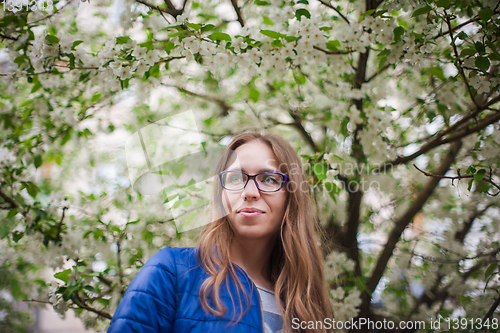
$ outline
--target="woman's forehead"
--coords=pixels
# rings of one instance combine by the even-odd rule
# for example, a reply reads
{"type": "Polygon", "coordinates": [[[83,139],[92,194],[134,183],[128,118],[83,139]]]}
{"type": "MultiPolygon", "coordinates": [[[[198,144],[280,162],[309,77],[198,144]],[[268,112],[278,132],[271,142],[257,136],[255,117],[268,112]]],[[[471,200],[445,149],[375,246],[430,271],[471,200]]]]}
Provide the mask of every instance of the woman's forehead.
{"type": "Polygon", "coordinates": [[[276,157],[270,147],[265,143],[257,141],[252,141],[241,146],[236,149],[228,162],[228,168],[232,169],[237,168],[241,169],[243,171],[247,171],[244,169],[251,169],[255,172],[276,171],[278,166],[278,163],[276,157]]]}

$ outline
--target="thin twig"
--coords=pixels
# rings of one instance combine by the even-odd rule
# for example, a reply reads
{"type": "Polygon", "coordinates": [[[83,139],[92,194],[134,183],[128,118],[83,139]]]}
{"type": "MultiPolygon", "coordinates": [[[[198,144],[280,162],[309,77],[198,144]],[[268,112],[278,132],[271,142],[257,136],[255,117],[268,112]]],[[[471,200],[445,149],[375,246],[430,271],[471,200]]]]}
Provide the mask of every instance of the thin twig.
{"type": "Polygon", "coordinates": [[[325,50],[317,46],[313,46],[313,48],[324,53],[328,55],[340,55],[353,53],[355,51],[331,51],[325,50]]]}
{"type": "Polygon", "coordinates": [[[96,309],[91,307],[88,305],[82,300],[77,292],[75,292],[74,295],[75,298],[78,303],[75,302],[74,304],[78,306],[78,307],[89,311],[95,313],[100,316],[108,319],[112,319],[112,317],[109,313],[102,311],[96,309]]]}
{"type": "Polygon", "coordinates": [[[319,0],[323,5],[329,8],[334,10],[348,25],[350,25],[350,21],[336,8],[329,3],[323,0],[319,0]]]}
{"type": "Polygon", "coordinates": [[[64,8],[70,4],[73,0],[70,0],[59,9],[53,12],[53,13],[32,22],[27,23],[27,26],[29,26],[47,19],[61,12],[64,8]]]}
{"type": "Polygon", "coordinates": [[[49,301],[45,301],[33,299],[24,299],[26,300],[22,300],[22,302],[33,302],[45,304],[51,304],[51,305],[53,304],[49,301]]]}
{"type": "Polygon", "coordinates": [[[233,7],[237,15],[238,22],[240,23],[241,27],[244,27],[244,22],[240,7],[238,7],[237,0],[230,0],[233,7]]]}
{"type": "Polygon", "coordinates": [[[10,208],[12,209],[13,208],[19,207],[19,206],[13,199],[8,196],[2,191],[0,189],[0,195],[4,200],[6,202],[10,204],[10,208]]]}
{"type": "MultiPolygon", "coordinates": [[[[454,180],[469,179],[474,178],[474,175],[460,175],[460,172],[458,172],[458,176],[449,176],[432,174],[422,170],[419,168],[414,164],[412,165],[419,171],[425,175],[429,177],[434,177],[442,179],[449,179],[454,180]]],[[[482,180],[492,185],[498,189],[498,192],[495,194],[486,193],[492,196],[497,196],[500,192],[500,185],[494,183],[491,179],[491,174],[489,178],[483,178],[482,180]]]]}

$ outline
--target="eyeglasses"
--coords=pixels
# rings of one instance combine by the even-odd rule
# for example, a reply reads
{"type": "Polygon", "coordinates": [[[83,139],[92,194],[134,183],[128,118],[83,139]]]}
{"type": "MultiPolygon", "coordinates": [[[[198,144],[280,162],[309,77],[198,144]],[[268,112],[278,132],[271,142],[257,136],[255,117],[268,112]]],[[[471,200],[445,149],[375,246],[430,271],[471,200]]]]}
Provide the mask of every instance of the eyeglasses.
{"type": "Polygon", "coordinates": [[[264,172],[254,175],[250,175],[244,172],[238,171],[223,171],[219,173],[219,177],[222,187],[230,191],[239,191],[245,188],[251,178],[253,178],[256,186],[261,192],[275,192],[280,190],[284,185],[287,179],[287,175],[279,172],[264,172]]]}

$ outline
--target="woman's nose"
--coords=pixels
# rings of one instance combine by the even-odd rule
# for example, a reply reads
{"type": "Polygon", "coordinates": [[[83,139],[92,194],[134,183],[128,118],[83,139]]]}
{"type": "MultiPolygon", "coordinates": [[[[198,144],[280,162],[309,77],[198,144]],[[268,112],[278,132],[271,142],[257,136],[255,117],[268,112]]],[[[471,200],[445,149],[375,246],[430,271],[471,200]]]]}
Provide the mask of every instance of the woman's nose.
{"type": "Polygon", "coordinates": [[[255,181],[254,179],[250,179],[243,191],[242,194],[245,200],[246,199],[250,199],[248,198],[256,199],[260,197],[260,192],[256,185],[255,181]]]}

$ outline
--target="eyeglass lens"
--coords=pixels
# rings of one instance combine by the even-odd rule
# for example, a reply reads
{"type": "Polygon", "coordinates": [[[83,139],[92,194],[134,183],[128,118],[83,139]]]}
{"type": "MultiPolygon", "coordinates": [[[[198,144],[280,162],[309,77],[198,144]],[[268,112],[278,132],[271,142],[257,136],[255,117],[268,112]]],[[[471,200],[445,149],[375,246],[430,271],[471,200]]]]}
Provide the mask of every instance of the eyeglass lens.
{"type": "MultiPolygon", "coordinates": [[[[283,174],[275,173],[263,173],[257,175],[255,179],[257,183],[257,187],[262,191],[274,191],[278,190],[281,186],[284,180],[283,174]]],[[[240,172],[234,171],[224,173],[222,178],[223,182],[223,186],[227,189],[232,190],[242,190],[247,182],[248,176],[240,172]]]]}

